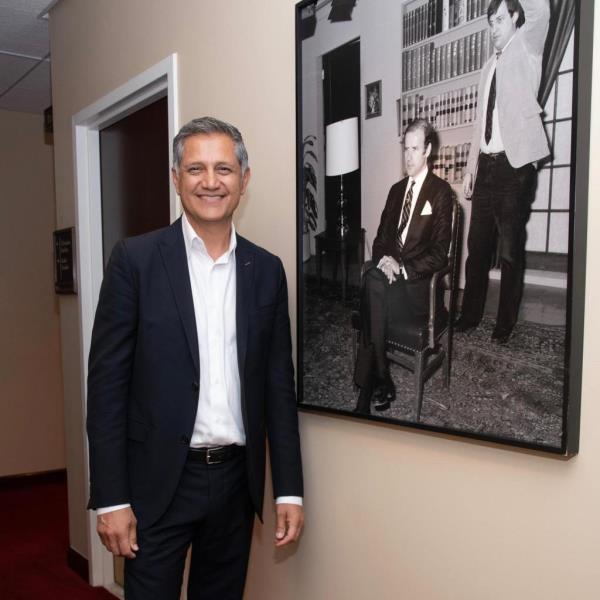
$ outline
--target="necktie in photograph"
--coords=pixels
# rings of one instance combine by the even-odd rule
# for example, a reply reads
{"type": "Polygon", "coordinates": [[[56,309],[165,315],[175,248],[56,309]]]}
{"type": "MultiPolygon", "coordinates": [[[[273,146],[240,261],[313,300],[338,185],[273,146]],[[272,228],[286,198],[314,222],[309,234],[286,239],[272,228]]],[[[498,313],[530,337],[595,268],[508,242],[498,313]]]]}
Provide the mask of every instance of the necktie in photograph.
{"type": "Polygon", "coordinates": [[[407,225],[410,214],[412,204],[413,196],[413,189],[416,181],[412,181],[404,202],[401,215],[400,224],[397,231],[397,244],[400,251],[403,249],[402,234],[407,225]]]}
{"type": "MultiPolygon", "coordinates": [[[[491,83],[488,98],[486,117],[485,130],[485,138],[486,144],[489,144],[492,135],[493,113],[496,97],[496,65],[494,68],[494,72],[491,83]]],[[[501,56],[501,51],[497,51],[496,54],[497,59],[501,56]]]]}

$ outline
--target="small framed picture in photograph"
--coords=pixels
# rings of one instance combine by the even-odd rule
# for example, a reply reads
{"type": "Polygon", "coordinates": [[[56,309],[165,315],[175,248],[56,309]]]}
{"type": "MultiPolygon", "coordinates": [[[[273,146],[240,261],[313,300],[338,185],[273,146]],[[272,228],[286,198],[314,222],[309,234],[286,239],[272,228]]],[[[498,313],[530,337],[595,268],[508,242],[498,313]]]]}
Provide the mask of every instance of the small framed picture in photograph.
{"type": "Polygon", "coordinates": [[[365,85],[365,114],[367,119],[381,116],[382,112],[381,103],[382,105],[382,97],[381,80],[379,80],[365,85]]]}

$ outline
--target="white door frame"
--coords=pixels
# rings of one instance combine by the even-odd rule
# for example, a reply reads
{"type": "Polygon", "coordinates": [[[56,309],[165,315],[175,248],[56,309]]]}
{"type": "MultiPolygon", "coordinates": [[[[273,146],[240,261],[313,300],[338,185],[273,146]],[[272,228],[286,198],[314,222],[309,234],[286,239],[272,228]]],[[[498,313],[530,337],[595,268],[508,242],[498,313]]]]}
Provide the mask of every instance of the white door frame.
{"type": "MultiPolygon", "coordinates": [[[[177,54],[172,54],[73,116],[72,123],[74,158],[76,210],[76,241],[78,253],[79,308],[81,344],[80,364],[81,368],[82,427],[85,432],[87,364],[94,316],[103,273],[99,131],[162,97],[167,97],[168,107],[169,159],[171,165],[172,159],[171,141],[179,128],[177,66],[177,54]]],[[[103,586],[115,592],[114,573],[112,555],[104,549],[96,533],[96,514],[90,510],[87,514],[89,580],[91,585],[103,586]]],[[[179,216],[181,209],[177,196],[169,181],[170,197],[170,217],[172,221],[179,216]]],[[[84,464],[85,498],[89,495],[88,439],[84,435],[84,464]]],[[[169,177],[169,170],[165,167],[165,177],[169,177]]]]}

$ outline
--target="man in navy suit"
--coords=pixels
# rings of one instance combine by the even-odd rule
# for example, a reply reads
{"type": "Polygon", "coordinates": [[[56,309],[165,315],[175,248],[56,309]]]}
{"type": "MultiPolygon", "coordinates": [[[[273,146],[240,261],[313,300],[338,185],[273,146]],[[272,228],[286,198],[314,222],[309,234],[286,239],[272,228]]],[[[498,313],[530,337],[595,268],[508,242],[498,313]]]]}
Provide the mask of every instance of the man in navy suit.
{"type": "MultiPolygon", "coordinates": [[[[389,367],[385,352],[385,342],[388,323],[400,320],[412,321],[426,317],[429,312],[429,287],[432,274],[446,265],[451,235],[452,207],[452,191],[449,184],[432,173],[428,168],[428,161],[436,133],[427,120],[417,119],[408,125],[404,138],[404,159],[408,177],[393,185],[390,190],[373,246],[372,263],[364,272],[361,289],[361,336],[354,377],[355,382],[361,389],[355,412],[369,413],[372,399],[376,410],[387,410],[395,396],[395,389],[389,373],[389,367]]],[[[443,307],[443,300],[439,297],[438,306],[443,307]]]]}
{"type": "Polygon", "coordinates": [[[247,153],[238,129],[209,116],[185,124],[174,140],[172,177],[185,214],[170,227],[119,242],[113,251],[102,285],[93,331],[89,360],[87,424],[90,460],[90,508],[98,510],[98,532],[106,548],[115,555],[125,556],[125,595],[128,600],[179,599],[186,554],[192,547],[188,599],[242,599],[255,513],[262,516],[265,472],[265,440],[268,436],[277,518],[275,544],[280,547],[297,540],[303,525],[301,460],[294,384],[286,277],[280,260],[237,234],[231,219],[250,178],[247,153]]]}

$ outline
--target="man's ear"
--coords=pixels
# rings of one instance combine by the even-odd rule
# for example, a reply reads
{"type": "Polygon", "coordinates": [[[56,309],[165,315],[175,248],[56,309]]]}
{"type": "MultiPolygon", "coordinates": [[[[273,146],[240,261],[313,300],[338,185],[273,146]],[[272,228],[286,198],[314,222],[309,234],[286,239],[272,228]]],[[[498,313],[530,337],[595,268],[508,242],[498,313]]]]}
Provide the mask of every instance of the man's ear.
{"type": "Polygon", "coordinates": [[[432,151],[432,146],[431,142],[429,143],[428,143],[426,148],[425,151],[425,155],[428,159],[432,151]]]}
{"type": "Polygon", "coordinates": [[[251,173],[250,169],[248,166],[242,176],[241,189],[241,194],[243,195],[246,191],[247,186],[250,179],[251,173]]]}
{"type": "Polygon", "coordinates": [[[178,171],[179,170],[174,167],[173,166],[171,170],[172,180],[175,188],[178,195],[180,194],[179,185],[179,175],[178,171]]]}

